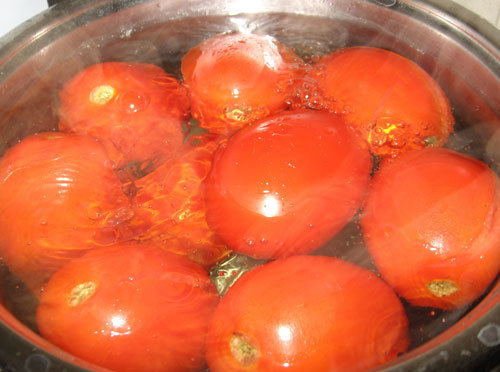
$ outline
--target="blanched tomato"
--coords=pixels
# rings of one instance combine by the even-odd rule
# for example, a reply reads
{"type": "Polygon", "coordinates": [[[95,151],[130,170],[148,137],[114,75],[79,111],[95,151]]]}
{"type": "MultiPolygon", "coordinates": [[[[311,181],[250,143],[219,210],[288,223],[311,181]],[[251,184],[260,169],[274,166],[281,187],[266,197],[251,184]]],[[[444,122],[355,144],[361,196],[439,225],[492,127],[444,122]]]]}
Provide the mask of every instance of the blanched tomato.
{"type": "Polygon", "coordinates": [[[93,251],[68,263],[51,278],[46,287],[37,310],[38,327],[42,335],[53,343],[76,356],[115,371],[126,372],[199,372],[205,365],[205,340],[208,324],[219,298],[216,289],[203,268],[181,256],[171,254],[153,246],[124,243],[116,246],[93,251]]]}
{"type": "Polygon", "coordinates": [[[294,254],[311,252],[322,245],[345,225],[356,213],[365,195],[372,164],[368,151],[359,146],[358,141],[342,120],[328,113],[316,111],[301,110],[293,112],[284,112],[244,127],[229,139],[216,154],[206,186],[205,198],[209,226],[235,251],[257,258],[276,258],[294,254]]]}
{"type": "Polygon", "coordinates": [[[110,157],[115,162],[116,168],[132,163],[151,162],[155,164],[172,154],[181,146],[183,139],[182,124],[187,115],[189,104],[187,94],[179,82],[158,66],[141,63],[106,62],[90,66],[79,73],[66,84],[60,93],[61,106],[59,110],[60,118],[59,130],[88,135],[98,139],[103,143],[110,157]]]}
{"type": "Polygon", "coordinates": [[[445,309],[451,309],[469,304],[484,292],[500,270],[500,251],[497,246],[500,239],[500,185],[496,174],[479,160],[445,149],[425,149],[405,154],[394,160],[383,163],[373,181],[362,220],[362,226],[368,248],[381,275],[403,297],[415,306],[430,306],[445,309]]]}
{"type": "Polygon", "coordinates": [[[134,201],[136,212],[148,221],[151,228],[139,237],[140,240],[153,240],[155,244],[173,252],[186,255],[193,260],[208,268],[230,252],[225,245],[208,226],[206,221],[203,189],[202,185],[210,170],[213,154],[222,140],[215,135],[211,134],[206,134],[191,137],[181,150],[177,156],[159,167],[151,173],[135,182],[137,192],[134,201]]]}
{"type": "Polygon", "coordinates": [[[393,157],[408,150],[421,149],[427,146],[443,146],[453,128],[454,122],[449,103],[442,90],[431,76],[415,63],[395,53],[386,50],[368,47],[352,47],[338,50],[321,58],[311,71],[309,78],[318,84],[319,93],[305,92],[305,105],[329,110],[344,115],[346,120],[362,137],[373,154],[384,157],[393,157]]]}
{"type": "Polygon", "coordinates": [[[294,52],[269,36],[239,33],[220,34],[206,40],[189,51],[182,59],[182,74],[190,93],[192,105],[192,115],[200,122],[200,126],[216,133],[231,134],[247,123],[283,110],[288,106],[287,102],[292,94],[292,82],[295,76],[301,73],[302,62],[294,52]]]}
{"type": "Polygon", "coordinates": [[[406,350],[409,344],[407,319],[402,304],[391,288],[372,272],[336,258],[317,256],[295,256],[265,264],[246,273],[231,287],[219,304],[211,321],[207,341],[207,361],[211,372],[242,371],[264,372],[283,371],[311,371],[352,372],[365,370],[393,359],[406,350]]]}
{"type": "Polygon", "coordinates": [[[130,238],[135,232],[131,222],[134,216],[129,200],[122,190],[122,185],[114,173],[111,163],[101,144],[91,138],[69,134],[49,132],[28,137],[7,151],[0,160],[0,251],[2,258],[11,271],[22,280],[36,293],[47,278],[66,261],[82,254],[87,250],[112,244],[122,239],[130,238]]]}

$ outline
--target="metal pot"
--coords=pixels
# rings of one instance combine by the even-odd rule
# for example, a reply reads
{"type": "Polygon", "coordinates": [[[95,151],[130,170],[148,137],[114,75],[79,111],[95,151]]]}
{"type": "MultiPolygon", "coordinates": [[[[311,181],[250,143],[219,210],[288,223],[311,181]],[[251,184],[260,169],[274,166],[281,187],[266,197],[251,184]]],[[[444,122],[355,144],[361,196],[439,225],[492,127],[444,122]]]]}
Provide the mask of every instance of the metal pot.
{"type": "MultiPolygon", "coordinates": [[[[255,0],[250,2],[245,0],[210,1],[197,0],[74,0],[58,4],[28,21],[0,39],[0,154],[25,136],[43,130],[53,130],[57,124],[57,92],[64,82],[85,66],[107,60],[145,61],[159,64],[171,73],[178,74],[180,59],[187,50],[208,36],[228,30],[247,30],[270,34],[302,53],[325,53],[339,47],[355,45],[370,45],[390,49],[417,62],[437,80],[450,99],[457,122],[457,133],[451,140],[452,146],[487,161],[494,170],[500,171],[500,32],[468,11],[446,0],[308,0],[255,0]]],[[[469,308],[435,316],[431,319],[416,311],[412,319],[424,329],[414,331],[418,346],[388,365],[383,366],[378,370],[397,371],[458,371],[487,370],[500,363],[500,282],[496,281],[483,298],[469,308]]],[[[75,371],[99,369],[56,348],[36,334],[29,309],[34,303],[16,291],[16,283],[3,274],[1,290],[9,300],[0,309],[0,371],[75,371]]]]}

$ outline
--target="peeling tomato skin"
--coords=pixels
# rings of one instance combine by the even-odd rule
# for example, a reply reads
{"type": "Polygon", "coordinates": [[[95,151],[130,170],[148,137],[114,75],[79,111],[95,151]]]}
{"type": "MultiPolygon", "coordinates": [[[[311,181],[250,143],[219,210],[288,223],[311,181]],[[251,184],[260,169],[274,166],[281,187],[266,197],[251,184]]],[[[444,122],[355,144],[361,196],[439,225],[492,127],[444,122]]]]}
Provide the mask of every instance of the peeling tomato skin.
{"type": "Polygon", "coordinates": [[[215,154],[211,171],[207,179],[205,196],[208,224],[232,250],[257,258],[278,258],[300,253],[308,253],[318,248],[334,235],[354,216],[361,204],[367,188],[372,164],[368,151],[360,147],[353,135],[341,120],[327,113],[307,110],[299,110],[277,114],[247,126],[236,133],[215,154]]]}
{"type": "Polygon", "coordinates": [[[382,277],[395,288],[396,292],[415,306],[428,306],[448,310],[470,304],[482,294],[500,270],[500,254],[497,243],[500,238],[500,187],[497,176],[484,162],[447,149],[425,149],[405,154],[396,159],[383,162],[378,172],[374,177],[361,221],[367,247],[382,277]]]}
{"type": "Polygon", "coordinates": [[[92,136],[103,143],[110,157],[118,168],[131,163],[150,161],[158,163],[178,150],[183,140],[182,124],[187,118],[189,107],[189,100],[184,87],[175,79],[158,66],[142,63],[104,62],[87,67],[66,83],[59,94],[61,103],[59,110],[60,121],[59,130],[92,136]]]}
{"type": "Polygon", "coordinates": [[[93,251],[65,265],[50,279],[42,295],[37,312],[38,327],[42,335],[51,342],[78,357],[114,371],[175,372],[198,372],[205,367],[205,337],[211,316],[219,300],[218,294],[206,271],[198,265],[184,257],[167,252],[152,245],[127,242],[116,246],[93,251]],[[83,301],[70,302],[81,287],[83,301]]]}
{"type": "Polygon", "coordinates": [[[370,47],[352,47],[337,50],[321,58],[309,71],[306,81],[313,92],[308,94],[306,99],[302,100],[301,105],[325,110],[344,115],[346,120],[358,133],[373,154],[382,157],[394,157],[406,151],[424,148],[428,146],[440,147],[445,144],[454,126],[454,120],[448,100],[443,91],[434,79],[422,68],[412,61],[391,51],[370,47]]]}
{"type": "Polygon", "coordinates": [[[398,354],[406,351],[409,345],[408,322],[402,304],[391,288],[372,272],[336,258],[319,256],[295,256],[267,263],[244,274],[229,290],[218,306],[211,321],[207,341],[207,362],[212,372],[231,371],[273,372],[278,371],[308,372],[313,371],[351,372],[367,370],[396,358],[398,354]]]}

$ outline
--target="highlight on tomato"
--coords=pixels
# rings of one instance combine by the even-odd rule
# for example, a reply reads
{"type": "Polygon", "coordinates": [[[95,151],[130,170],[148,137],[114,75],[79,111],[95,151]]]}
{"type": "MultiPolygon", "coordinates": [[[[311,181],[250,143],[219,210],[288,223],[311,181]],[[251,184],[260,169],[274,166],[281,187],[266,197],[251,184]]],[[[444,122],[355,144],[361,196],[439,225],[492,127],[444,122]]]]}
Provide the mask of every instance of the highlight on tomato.
{"type": "Polygon", "coordinates": [[[219,300],[218,294],[206,271],[200,266],[184,257],[167,252],[152,245],[141,245],[128,242],[111,247],[95,250],[70,262],[55,273],[46,286],[37,309],[37,321],[40,332],[46,339],[77,357],[114,371],[125,372],[200,372],[205,366],[205,339],[209,321],[219,300]]]}
{"type": "Polygon", "coordinates": [[[214,133],[229,135],[248,123],[283,110],[287,108],[290,97],[293,93],[293,79],[302,73],[303,63],[293,51],[270,36],[235,32],[226,34],[218,34],[204,41],[187,52],[183,58],[181,66],[184,82],[188,88],[191,99],[193,117],[200,121],[200,126],[214,133]]]}
{"type": "Polygon", "coordinates": [[[183,146],[178,154],[149,174],[135,182],[136,193],[133,202],[136,213],[151,227],[137,238],[142,241],[154,241],[156,245],[173,252],[185,255],[208,269],[230,252],[222,241],[208,226],[205,215],[205,206],[203,188],[203,183],[209,172],[212,162],[213,154],[221,142],[221,138],[213,134],[204,134],[196,136],[192,136],[183,146]]]}
{"type": "Polygon", "coordinates": [[[143,229],[141,224],[133,225],[134,215],[128,196],[123,193],[121,183],[113,171],[112,164],[100,143],[89,137],[53,132],[45,132],[27,137],[9,149],[0,160],[0,255],[10,271],[25,283],[36,295],[49,276],[67,261],[91,249],[113,244],[120,240],[127,239],[143,229]]]}
{"type": "Polygon", "coordinates": [[[104,62],[87,67],[67,82],[59,94],[60,100],[59,114],[60,118],[59,130],[92,136],[103,143],[109,156],[117,167],[133,164],[140,166],[159,163],[179,149],[184,138],[182,126],[188,114],[189,102],[186,91],[179,81],[156,65],[142,63],[104,62]]]}
{"type": "Polygon", "coordinates": [[[341,119],[328,113],[309,110],[299,110],[280,113],[249,125],[241,129],[222,145],[214,158],[211,171],[206,181],[205,199],[206,203],[206,217],[209,225],[232,250],[257,258],[275,258],[314,251],[339,231],[355,215],[363,200],[368,186],[372,162],[368,151],[360,146],[359,142],[341,119]]]}
{"type": "Polygon", "coordinates": [[[500,239],[500,189],[498,177],[486,164],[472,157],[443,148],[439,149],[426,149],[407,153],[391,161],[384,162],[374,177],[361,221],[367,247],[382,277],[404,298],[412,305],[441,308],[446,310],[469,305],[482,294],[500,271],[500,251],[497,246],[500,239]]]}
{"type": "Polygon", "coordinates": [[[303,256],[299,255],[267,263],[246,273],[232,286],[221,300],[210,323],[207,340],[207,361],[211,372],[240,371],[268,372],[281,371],[305,372],[316,371],[355,372],[369,369],[394,359],[401,353],[405,352],[409,345],[408,322],[402,303],[390,287],[370,271],[337,258],[321,256],[303,256]]]}
{"type": "Polygon", "coordinates": [[[382,157],[394,157],[406,151],[428,147],[439,147],[445,144],[454,126],[454,120],[448,99],[439,85],[427,72],[414,62],[396,53],[382,49],[370,47],[350,47],[337,50],[321,58],[313,67],[305,80],[309,86],[316,86],[316,90],[308,91],[300,95],[305,98],[301,105],[327,110],[344,115],[345,119],[358,133],[373,154],[382,157]]]}

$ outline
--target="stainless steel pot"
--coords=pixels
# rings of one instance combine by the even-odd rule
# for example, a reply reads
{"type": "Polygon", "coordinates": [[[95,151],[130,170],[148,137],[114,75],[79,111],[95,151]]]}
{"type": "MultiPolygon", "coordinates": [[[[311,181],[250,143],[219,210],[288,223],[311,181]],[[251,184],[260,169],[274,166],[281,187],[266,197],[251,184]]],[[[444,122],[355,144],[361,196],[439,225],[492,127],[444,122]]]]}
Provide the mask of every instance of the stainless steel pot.
{"type": "MultiPolygon", "coordinates": [[[[247,30],[270,34],[304,54],[325,53],[339,47],[355,45],[370,45],[390,49],[415,61],[428,71],[441,85],[450,99],[457,122],[457,133],[449,140],[451,146],[487,161],[494,170],[500,170],[500,32],[468,11],[446,0],[307,0],[212,0],[75,0],[61,3],[40,14],[0,39],[0,154],[25,136],[43,130],[55,129],[57,122],[57,92],[65,81],[85,66],[104,60],[146,61],[158,64],[171,73],[179,74],[179,60],[187,50],[208,36],[227,30],[247,30]]],[[[458,371],[487,370],[500,363],[500,282],[493,284],[487,295],[470,308],[419,320],[424,316],[416,311],[412,320],[423,325],[413,330],[418,346],[380,370],[395,371],[458,371]]],[[[0,371],[69,371],[95,368],[52,346],[33,331],[33,321],[27,308],[35,306],[17,291],[15,282],[3,274],[0,289],[7,294],[6,309],[0,308],[0,371]]]]}

